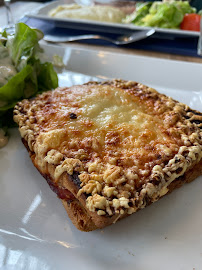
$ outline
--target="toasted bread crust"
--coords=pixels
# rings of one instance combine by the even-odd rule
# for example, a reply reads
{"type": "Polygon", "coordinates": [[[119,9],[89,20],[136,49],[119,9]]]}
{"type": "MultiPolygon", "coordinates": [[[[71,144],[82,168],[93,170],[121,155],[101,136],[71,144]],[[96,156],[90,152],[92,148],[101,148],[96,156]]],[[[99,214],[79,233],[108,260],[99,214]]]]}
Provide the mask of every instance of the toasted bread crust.
{"type": "MultiPolygon", "coordinates": [[[[95,217],[93,222],[92,218],[78,200],[75,197],[75,200],[69,203],[65,200],[62,200],[63,205],[65,208],[72,222],[77,228],[78,229],[82,231],[91,231],[99,228],[100,229],[105,227],[109,225],[111,225],[112,221],[108,219],[108,223],[103,217],[100,221],[100,216],[95,217]]],[[[200,162],[200,163],[196,165],[189,171],[183,176],[171,183],[169,187],[168,186],[169,192],[167,193],[170,193],[176,189],[181,187],[183,184],[192,182],[194,180],[199,176],[202,174],[202,162],[200,162]]],[[[122,215],[118,220],[123,219],[121,218],[127,217],[122,215]]],[[[152,203],[148,201],[147,206],[148,206],[152,203]]],[[[165,195],[161,197],[162,199],[165,195]]],[[[114,219],[113,223],[116,220],[114,219]]]]}
{"type": "MultiPolygon", "coordinates": [[[[19,125],[23,141],[28,150],[34,164],[39,171],[59,193],[64,193],[61,198],[64,206],[69,216],[76,227],[81,230],[88,231],[104,227],[143,208],[179,187],[184,183],[192,181],[202,174],[202,113],[191,109],[189,107],[155,91],[155,90],[135,82],[116,80],[102,83],[90,82],[83,86],[55,90],[54,94],[48,92],[41,95],[34,100],[19,102],[14,111],[14,119],[19,125]],[[111,122],[109,129],[102,138],[105,128],[100,128],[96,117],[93,123],[88,112],[84,116],[86,102],[83,106],[82,99],[101,90],[109,96],[113,93],[121,96],[125,103],[124,107],[120,103],[120,108],[127,109],[134,104],[138,104],[137,111],[144,114],[147,122],[137,133],[130,133],[130,129],[135,132],[136,128],[127,122],[134,123],[127,119],[122,123],[111,122]],[[66,104],[75,111],[64,116],[63,111],[66,104]],[[71,103],[71,95],[77,102],[71,103]],[[136,148],[130,149],[136,140],[136,148]],[[150,131],[153,125],[158,130],[150,131]],[[134,141],[129,141],[130,136],[132,136],[134,141]],[[40,118],[46,114],[48,118],[40,118]],[[84,133],[81,127],[86,128],[84,133]]],[[[126,113],[119,117],[127,117],[126,113]]]]}

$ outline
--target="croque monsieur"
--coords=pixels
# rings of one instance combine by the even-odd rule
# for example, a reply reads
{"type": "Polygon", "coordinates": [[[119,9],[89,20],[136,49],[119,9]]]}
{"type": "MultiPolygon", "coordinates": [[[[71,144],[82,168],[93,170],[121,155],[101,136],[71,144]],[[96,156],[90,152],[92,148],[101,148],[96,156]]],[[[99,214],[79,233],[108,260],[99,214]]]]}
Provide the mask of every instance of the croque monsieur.
{"type": "Polygon", "coordinates": [[[68,88],[59,88],[53,91],[46,92],[31,100],[24,100],[16,105],[14,111],[14,119],[19,126],[22,140],[28,151],[34,165],[46,179],[52,190],[57,193],[74,225],[82,231],[88,231],[107,226],[141,209],[158,200],[163,196],[185,183],[190,182],[202,174],[202,113],[192,109],[187,106],[159,93],[153,89],[136,82],[116,80],[101,83],[91,82],[84,85],[78,85],[68,88]]]}

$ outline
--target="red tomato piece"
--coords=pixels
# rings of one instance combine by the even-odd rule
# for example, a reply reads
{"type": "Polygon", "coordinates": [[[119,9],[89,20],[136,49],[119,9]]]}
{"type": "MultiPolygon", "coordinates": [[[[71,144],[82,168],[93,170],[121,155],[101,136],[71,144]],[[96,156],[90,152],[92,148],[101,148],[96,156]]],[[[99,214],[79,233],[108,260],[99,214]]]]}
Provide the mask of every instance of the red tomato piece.
{"type": "Polygon", "coordinates": [[[185,14],[185,15],[182,22],[180,26],[180,29],[185,30],[196,31],[200,31],[200,24],[201,16],[198,14],[194,14],[194,13],[192,14],[185,14]]]}

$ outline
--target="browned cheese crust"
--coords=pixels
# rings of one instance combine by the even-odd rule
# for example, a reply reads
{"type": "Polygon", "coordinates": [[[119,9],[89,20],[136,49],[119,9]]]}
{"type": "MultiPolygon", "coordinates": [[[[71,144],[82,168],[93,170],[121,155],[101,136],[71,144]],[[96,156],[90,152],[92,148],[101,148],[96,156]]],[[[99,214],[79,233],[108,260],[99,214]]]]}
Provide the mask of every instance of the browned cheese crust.
{"type": "Polygon", "coordinates": [[[46,92],[31,100],[24,100],[16,105],[14,112],[14,120],[18,124],[22,139],[29,152],[34,165],[47,180],[51,188],[57,193],[74,225],[80,230],[88,231],[104,227],[143,208],[159,199],[184,183],[192,181],[202,174],[202,113],[191,109],[186,105],[178,102],[160,93],[153,89],[136,82],[119,80],[114,80],[101,83],[93,82],[68,88],[59,88],[53,91],[46,92]]]}

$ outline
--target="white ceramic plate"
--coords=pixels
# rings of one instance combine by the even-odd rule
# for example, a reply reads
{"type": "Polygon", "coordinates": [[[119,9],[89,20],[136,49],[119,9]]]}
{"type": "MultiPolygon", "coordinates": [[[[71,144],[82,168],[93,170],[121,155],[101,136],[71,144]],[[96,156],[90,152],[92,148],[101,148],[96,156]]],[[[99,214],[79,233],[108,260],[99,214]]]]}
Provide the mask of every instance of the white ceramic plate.
{"type": "MultiPolygon", "coordinates": [[[[10,141],[7,146],[0,151],[0,270],[36,270],[75,269],[102,270],[106,269],[127,270],[198,270],[202,269],[202,198],[201,194],[202,186],[202,177],[189,184],[185,185],[151,206],[105,229],[87,233],[78,231],[72,224],[65,211],[60,201],[50,189],[46,182],[34,167],[31,162],[27,152],[22,143],[17,129],[12,129],[10,141]]],[[[201,110],[202,106],[202,65],[198,64],[181,62],[129,55],[106,53],[102,51],[95,51],[47,46],[45,51],[49,56],[56,53],[63,56],[68,69],[75,72],[88,74],[88,76],[65,72],[60,75],[60,85],[85,82],[96,76],[100,78],[119,78],[135,80],[145,83],[189,105],[193,108],[201,110]]]]}
{"type": "MultiPolygon", "coordinates": [[[[101,32],[112,33],[122,34],[127,33],[132,30],[135,31],[150,29],[150,27],[144,27],[136,26],[133,24],[110,23],[82,19],[56,18],[50,17],[48,14],[50,10],[57,7],[58,5],[75,3],[74,0],[60,0],[56,1],[50,2],[42,6],[33,11],[29,11],[26,16],[43,20],[53,22],[60,27],[73,29],[88,30],[101,32]]],[[[157,33],[164,36],[187,37],[199,37],[199,32],[191,31],[178,30],[174,29],[169,29],[155,28],[156,32],[157,33]]]]}

